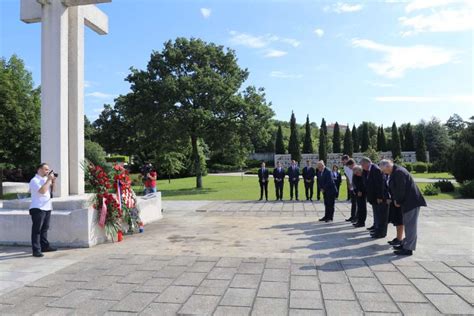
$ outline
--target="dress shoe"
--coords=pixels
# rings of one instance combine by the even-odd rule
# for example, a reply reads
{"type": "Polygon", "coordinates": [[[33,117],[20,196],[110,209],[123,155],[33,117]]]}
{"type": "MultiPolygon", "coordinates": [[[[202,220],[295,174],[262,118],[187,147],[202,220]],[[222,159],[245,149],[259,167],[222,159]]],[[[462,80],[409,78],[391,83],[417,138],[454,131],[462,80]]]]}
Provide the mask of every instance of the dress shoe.
{"type": "Polygon", "coordinates": [[[297,198],[294,200],[299,201],[299,199],[297,198]]]}
{"type": "Polygon", "coordinates": [[[393,249],[396,250],[402,250],[403,249],[403,245],[401,244],[399,245],[397,245],[393,246],[393,249]]]}
{"type": "Polygon", "coordinates": [[[399,240],[396,238],[392,239],[394,240],[388,241],[388,244],[394,246],[399,245],[401,244],[401,240],[399,240]]]}
{"type": "Polygon", "coordinates": [[[352,225],[356,228],[363,227],[365,227],[365,224],[361,223],[355,223],[352,225]]]}
{"type": "Polygon", "coordinates": [[[347,219],[345,219],[346,222],[350,222],[354,219],[351,217],[347,219]]]}
{"type": "Polygon", "coordinates": [[[328,219],[325,217],[323,217],[318,220],[320,221],[325,221],[328,219]]]}
{"type": "Polygon", "coordinates": [[[399,250],[395,250],[394,253],[396,255],[410,256],[414,253],[413,252],[412,250],[405,249],[401,249],[399,250]]]}
{"type": "Polygon", "coordinates": [[[40,250],[43,252],[53,252],[57,251],[57,248],[52,247],[49,247],[44,249],[40,250]]]}
{"type": "Polygon", "coordinates": [[[331,222],[333,222],[333,219],[326,219],[325,221],[326,223],[331,222]]]}
{"type": "Polygon", "coordinates": [[[35,253],[33,253],[33,256],[36,257],[44,257],[44,254],[39,252],[35,253]]]}
{"type": "Polygon", "coordinates": [[[261,198],[257,201],[262,201],[262,198],[261,198]]]}
{"type": "Polygon", "coordinates": [[[370,226],[372,227],[367,228],[368,231],[373,230],[376,228],[374,226],[370,226]]]}
{"type": "Polygon", "coordinates": [[[387,237],[381,234],[375,233],[376,234],[371,234],[371,238],[378,239],[384,238],[387,237]]]}

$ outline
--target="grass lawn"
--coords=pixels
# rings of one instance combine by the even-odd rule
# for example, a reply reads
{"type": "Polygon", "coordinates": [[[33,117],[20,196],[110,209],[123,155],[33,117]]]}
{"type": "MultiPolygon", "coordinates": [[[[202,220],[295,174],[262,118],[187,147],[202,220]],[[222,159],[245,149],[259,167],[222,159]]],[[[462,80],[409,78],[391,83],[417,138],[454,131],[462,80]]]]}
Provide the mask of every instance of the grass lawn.
{"type": "Polygon", "coordinates": [[[414,178],[418,178],[435,179],[454,179],[454,178],[451,174],[446,172],[436,173],[419,173],[413,172],[411,173],[414,178]]]}

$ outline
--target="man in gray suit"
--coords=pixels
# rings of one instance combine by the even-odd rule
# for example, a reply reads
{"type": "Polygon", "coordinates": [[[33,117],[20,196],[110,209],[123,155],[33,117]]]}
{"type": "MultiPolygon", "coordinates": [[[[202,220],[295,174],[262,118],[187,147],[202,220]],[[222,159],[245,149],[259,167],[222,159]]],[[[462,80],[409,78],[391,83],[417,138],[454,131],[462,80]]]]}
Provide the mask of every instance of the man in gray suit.
{"type": "Polygon", "coordinates": [[[404,168],[395,164],[390,160],[382,160],[380,163],[381,170],[389,177],[389,183],[390,191],[392,194],[392,199],[396,207],[401,207],[403,215],[403,222],[405,230],[405,238],[400,246],[394,246],[395,251],[393,252],[397,255],[412,255],[414,250],[416,249],[417,237],[417,228],[419,212],[421,206],[427,206],[426,202],[409,172],[404,168]]]}

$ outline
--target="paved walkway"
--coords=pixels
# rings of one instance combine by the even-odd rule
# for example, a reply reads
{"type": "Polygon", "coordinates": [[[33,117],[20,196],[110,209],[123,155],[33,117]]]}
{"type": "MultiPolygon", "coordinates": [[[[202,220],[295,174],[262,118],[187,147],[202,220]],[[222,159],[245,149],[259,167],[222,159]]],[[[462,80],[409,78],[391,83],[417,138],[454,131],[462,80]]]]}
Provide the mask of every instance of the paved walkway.
{"type": "Polygon", "coordinates": [[[473,288],[474,271],[473,232],[474,200],[452,200],[448,201],[430,201],[430,206],[421,212],[419,242],[415,257],[394,257],[385,240],[372,240],[363,229],[355,229],[343,221],[349,210],[347,203],[338,203],[334,222],[326,224],[315,221],[322,211],[321,204],[300,202],[191,202],[164,202],[165,218],[159,222],[145,227],[146,233],[127,237],[122,243],[100,245],[91,249],[71,249],[49,254],[43,259],[31,258],[27,248],[0,247],[0,282],[18,282],[22,285],[13,291],[6,289],[0,297],[0,314],[77,315],[85,314],[156,315],[311,315],[402,314],[410,315],[473,314],[474,293],[473,288]]]}

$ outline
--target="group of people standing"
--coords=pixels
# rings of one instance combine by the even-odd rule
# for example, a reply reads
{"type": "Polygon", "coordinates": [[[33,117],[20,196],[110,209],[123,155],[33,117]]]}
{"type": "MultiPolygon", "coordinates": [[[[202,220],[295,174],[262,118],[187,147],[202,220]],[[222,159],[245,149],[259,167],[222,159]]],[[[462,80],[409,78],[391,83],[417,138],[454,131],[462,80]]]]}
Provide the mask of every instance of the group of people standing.
{"type": "MultiPolygon", "coordinates": [[[[349,155],[344,155],[341,160],[346,178],[348,189],[348,198],[351,203],[351,215],[346,221],[351,222],[355,228],[365,227],[367,215],[367,202],[371,205],[373,213],[373,225],[368,229],[372,238],[386,238],[389,222],[396,226],[396,237],[388,242],[394,249],[395,255],[411,255],[416,248],[417,238],[417,225],[420,207],[427,204],[409,172],[401,166],[395,164],[390,160],[384,159],[376,166],[369,157],[363,157],[358,165],[349,155]]],[[[302,173],[305,189],[306,200],[312,201],[314,184],[316,178],[318,201],[322,191],[325,209],[325,215],[319,221],[329,222],[333,221],[335,206],[335,201],[338,197],[342,177],[336,165],[331,170],[325,166],[324,161],[318,161],[315,168],[311,167],[311,162],[307,161],[302,173]]],[[[300,171],[296,161],[292,160],[290,167],[286,171],[278,161],[273,173],[276,195],[276,200],[283,200],[284,176],[288,176],[290,188],[290,200],[298,199],[298,183],[300,179],[300,171]]],[[[265,196],[268,201],[268,185],[270,172],[263,161],[258,173],[260,188],[260,201],[265,196]]]]}

